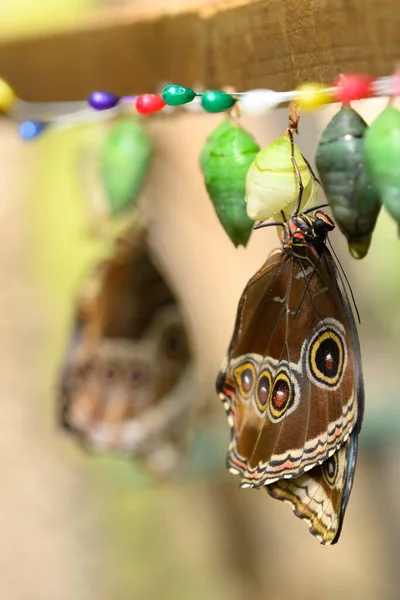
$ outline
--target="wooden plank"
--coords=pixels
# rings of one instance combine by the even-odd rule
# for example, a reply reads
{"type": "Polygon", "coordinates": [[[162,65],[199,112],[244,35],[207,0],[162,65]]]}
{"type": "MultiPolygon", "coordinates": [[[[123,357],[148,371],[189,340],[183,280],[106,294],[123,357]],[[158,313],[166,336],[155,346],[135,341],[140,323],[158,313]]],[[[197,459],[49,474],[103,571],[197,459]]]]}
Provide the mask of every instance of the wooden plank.
{"type": "Polygon", "coordinates": [[[120,94],[131,94],[157,91],[163,82],[174,82],[192,86],[201,83],[207,88],[218,88],[229,85],[241,90],[257,87],[268,87],[278,90],[290,89],[300,82],[310,80],[329,82],[341,72],[362,71],[376,76],[391,74],[400,56],[400,13],[396,0],[228,0],[180,11],[158,13],[152,16],[138,16],[122,10],[113,13],[112,18],[102,19],[97,18],[75,29],[28,39],[0,41],[0,75],[10,82],[23,99],[34,101],[71,100],[84,99],[93,89],[105,89],[120,94]]]}

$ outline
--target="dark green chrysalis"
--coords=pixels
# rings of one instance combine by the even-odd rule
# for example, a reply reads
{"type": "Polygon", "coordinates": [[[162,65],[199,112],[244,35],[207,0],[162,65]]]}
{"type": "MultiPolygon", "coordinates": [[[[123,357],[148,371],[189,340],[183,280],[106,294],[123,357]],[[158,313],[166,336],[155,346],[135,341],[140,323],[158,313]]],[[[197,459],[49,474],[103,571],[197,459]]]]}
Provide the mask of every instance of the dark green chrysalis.
{"type": "Polygon", "coordinates": [[[326,196],[331,207],[336,223],[347,239],[352,256],[359,259],[366,256],[371,242],[372,235],[381,206],[381,201],[371,182],[365,167],[363,158],[364,136],[368,126],[359,114],[349,107],[343,106],[326,127],[321,136],[316,154],[316,165],[326,196]]]}
{"type": "Polygon", "coordinates": [[[110,215],[116,215],[134,206],[150,165],[153,149],[152,141],[147,132],[138,119],[129,116],[125,116],[118,120],[107,137],[101,152],[100,161],[100,173],[108,201],[108,208],[110,215]]]}
{"type": "Polygon", "coordinates": [[[219,219],[226,232],[235,246],[241,245],[246,246],[250,237],[254,223],[247,215],[246,211],[245,194],[246,177],[247,171],[260,149],[253,137],[230,119],[225,119],[207,139],[200,157],[200,164],[204,177],[206,187],[219,219]]]}

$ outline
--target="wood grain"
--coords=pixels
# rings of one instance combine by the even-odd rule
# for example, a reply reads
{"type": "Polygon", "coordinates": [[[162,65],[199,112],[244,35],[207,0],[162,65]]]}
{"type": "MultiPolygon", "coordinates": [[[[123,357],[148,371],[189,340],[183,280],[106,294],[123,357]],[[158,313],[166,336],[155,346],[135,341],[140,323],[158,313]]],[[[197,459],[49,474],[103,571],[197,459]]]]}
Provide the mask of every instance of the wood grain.
{"type": "Polygon", "coordinates": [[[330,81],[341,72],[362,71],[376,76],[391,74],[400,56],[400,13],[396,0],[226,0],[184,9],[165,11],[149,15],[118,9],[105,16],[80,23],[77,28],[35,38],[0,41],[0,75],[10,82],[23,99],[34,101],[71,100],[84,99],[93,89],[105,89],[120,94],[131,94],[157,91],[164,82],[175,82],[190,86],[202,84],[207,88],[218,88],[228,85],[240,90],[263,86],[281,90],[288,89],[303,81],[330,81]]]}

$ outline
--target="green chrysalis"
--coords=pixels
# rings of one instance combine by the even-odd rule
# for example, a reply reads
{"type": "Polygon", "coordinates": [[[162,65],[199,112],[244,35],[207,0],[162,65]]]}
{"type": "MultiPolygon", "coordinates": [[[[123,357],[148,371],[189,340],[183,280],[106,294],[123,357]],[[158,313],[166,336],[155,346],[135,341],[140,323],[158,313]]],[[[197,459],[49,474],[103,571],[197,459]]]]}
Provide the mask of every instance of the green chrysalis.
{"type": "Polygon", "coordinates": [[[259,149],[258,145],[250,134],[229,119],[226,119],[215,129],[207,139],[200,157],[200,166],[203,173],[206,187],[218,217],[227,234],[235,246],[241,245],[246,246],[252,231],[254,223],[249,218],[246,213],[245,194],[245,183],[247,171],[259,149]]]}
{"type": "Polygon", "coordinates": [[[364,136],[368,129],[368,125],[356,111],[349,107],[343,106],[330,122],[322,133],[316,153],[316,166],[327,198],[338,226],[347,239],[350,252],[354,258],[361,259],[367,254],[379,212],[381,208],[381,202],[377,192],[373,187],[369,176],[364,164],[363,152],[364,148],[364,136]]]}
{"type": "Polygon", "coordinates": [[[365,136],[364,153],[365,163],[373,183],[388,211],[395,220],[400,224],[400,111],[392,106],[388,106],[377,118],[370,126],[365,136]]]}
{"type": "Polygon", "coordinates": [[[110,215],[116,215],[136,205],[137,198],[148,171],[153,151],[153,144],[146,130],[137,118],[126,116],[118,120],[107,137],[102,149],[100,159],[100,175],[108,199],[110,215]]]}

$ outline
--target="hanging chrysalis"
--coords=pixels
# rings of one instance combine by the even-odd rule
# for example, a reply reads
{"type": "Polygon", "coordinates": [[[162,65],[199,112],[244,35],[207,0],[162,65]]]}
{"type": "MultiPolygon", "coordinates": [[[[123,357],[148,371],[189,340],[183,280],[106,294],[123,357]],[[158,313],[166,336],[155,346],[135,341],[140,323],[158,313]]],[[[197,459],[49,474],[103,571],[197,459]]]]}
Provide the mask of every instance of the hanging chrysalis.
{"type": "Polygon", "coordinates": [[[369,128],[365,136],[364,151],[365,163],[372,180],[373,184],[380,196],[382,201],[393,218],[400,224],[400,111],[390,104],[376,119],[369,128]]]}
{"type": "Polygon", "coordinates": [[[291,216],[296,209],[299,196],[299,180],[294,166],[293,157],[298,168],[304,188],[301,201],[300,210],[303,210],[316,202],[317,194],[317,184],[308,165],[297,146],[293,142],[293,148],[289,134],[296,132],[299,118],[299,108],[293,104],[290,109],[289,118],[289,128],[285,135],[271,143],[257,154],[247,173],[246,182],[246,191],[247,213],[252,220],[266,221],[272,217],[277,221],[282,221],[284,212],[285,220],[291,216]]]}
{"type": "Polygon", "coordinates": [[[136,204],[137,198],[149,169],[153,151],[152,140],[139,119],[128,116],[123,116],[114,124],[103,145],[100,158],[100,175],[108,201],[108,207],[110,215],[116,215],[127,210],[136,204]]]}
{"type": "Polygon", "coordinates": [[[228,118],[217,127],[207,139],[200,157],[200,166],[203,173],[206,187],[218,217],[227,234],[235,246],[241,245],[246,246],[252,231],[253,223],[246,214],[245,193],[245,179],[248,168],[260,148],[251,135],[234,122],[228,118]]]}
{"type": "Polygon", "coordinates": [[[158,478],[168,477],[180,471],[184,460],[190,414],[196,398],[196,383],[193,368],[193,360],[186,325],[175,295],[152,259],[143,222],[136,222],[124,231],[116,243],[113,254],[96,268],[83,287],[69,347],[61,375],[59,398],[61,423],[69,431],[73,433],[88,447],[96,451],[110,451],[129,455],[139,459],[148,471],[158,478]]]}
{"type": "Polygon", "coordinates": [[[364,136],[369,127],[356,111],[347,106],[342,106],[338,113],[334,116],[322,133],[316,153],[316,165],[320,179],[337,224],[347,239],[350,252],[354,258],[361,259],[367,254],[371,241],[372,235],[381,206],[381,202],[376,190],[372,185],[369,175],[364,164],[364,136]]]}

